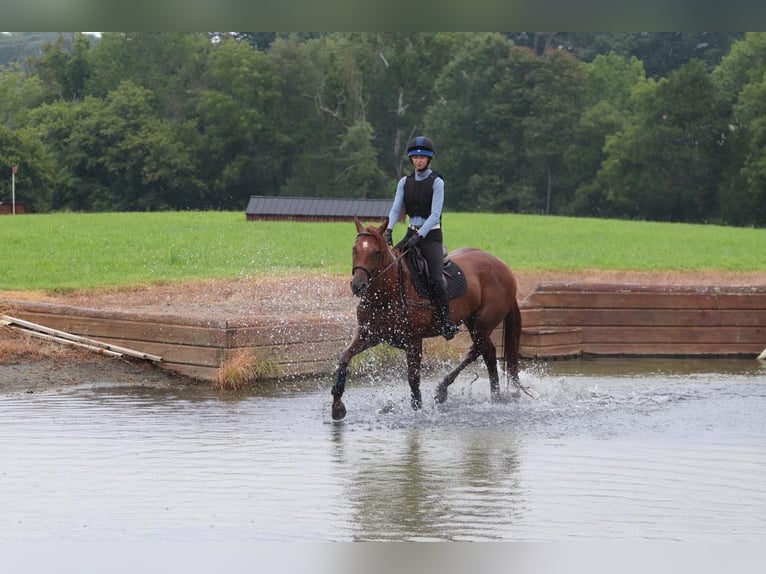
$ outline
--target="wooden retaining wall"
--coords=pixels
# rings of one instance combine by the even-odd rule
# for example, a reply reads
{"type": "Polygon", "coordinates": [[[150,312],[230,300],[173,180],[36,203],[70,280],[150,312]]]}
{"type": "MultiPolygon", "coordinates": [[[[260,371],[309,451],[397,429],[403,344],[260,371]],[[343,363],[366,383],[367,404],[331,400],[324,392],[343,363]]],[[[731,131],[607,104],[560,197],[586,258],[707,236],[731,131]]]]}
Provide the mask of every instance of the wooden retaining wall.
{"type": "Polygon", "coordinates": [[[44,303],[12,302],[13,311],[9,313],[15,317],[78,335],[162,357],[161,367],[198,380],[214,380],[219,369],[230,356],[243,349],[253,351],[256,357],[276,366],[277,376],[284,377],[332,372],[337,362],[337,355],[350,339],[353,326],[314,318],[301,318],[286,320],[277,317],[259,316],[248,322],[197,319],[163,314],[143,314],[72,307],[44,303]]]}
{"type": "MultiPolygon", "coordinates": [[[[650,286],[626,284],[542,283],[521,302],[522,322],[521,355],[530,358],[561,358],[583,355],[628,356],[757,356],[766,346],[766,287],[650,286]]],[[[241,350],[251,350],[257,358],[276,366],[276,377],[333,373],[339,352],[350,342],[354,326],[347,319],[335,321],[309,316],[289,318],[258,316],[248,321],[207,320],[161,314],[145,314],[80,308],[33,302],[10,302],[15,317],[71,333],[162,357],[161,367],[200,380],[213,380],[225,360],[241,350]]],[[[451,344],[466,350],[471,341],[464,329],[451,344]]],[[[497,329],[492,337],[502,355],[502,329],[497,329]]]]}
{"type": "Polygon", "coordinates": [[[731,287],[573,283],[541,283],[523,302],[523,318],[522,355],[536,357],[555,357],[581,354],[619,356],[755,356],[766,347],[766,286],[731,287]]]}

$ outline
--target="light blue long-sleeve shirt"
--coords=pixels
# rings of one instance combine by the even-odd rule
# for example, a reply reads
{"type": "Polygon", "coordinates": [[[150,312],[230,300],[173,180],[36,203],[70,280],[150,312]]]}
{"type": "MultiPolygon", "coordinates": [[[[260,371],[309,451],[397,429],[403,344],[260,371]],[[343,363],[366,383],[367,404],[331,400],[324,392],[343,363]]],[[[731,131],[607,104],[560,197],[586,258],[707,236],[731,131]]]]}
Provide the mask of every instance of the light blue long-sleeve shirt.
{"type": "MultiPolygon", "coordinates": [[[[432,228],[440,222],[444,201],[444,181],[441,177],[437,177],[434,181],[430,215],[426,218],[418,216],[409,216],[409,224],[420,228],[417,233],[424,238],[432,228]]],[[[389,214],[389,218],[388,229],[393,229],[400,216],[401,212],[404,207],[404,185],[407,177],[402,177],[398,183],[392,207],[389,214]]],[[[415,170],[415,179],[418,181],[428,178],[433,171],[429,168],[420,173],[415,170]]]]}

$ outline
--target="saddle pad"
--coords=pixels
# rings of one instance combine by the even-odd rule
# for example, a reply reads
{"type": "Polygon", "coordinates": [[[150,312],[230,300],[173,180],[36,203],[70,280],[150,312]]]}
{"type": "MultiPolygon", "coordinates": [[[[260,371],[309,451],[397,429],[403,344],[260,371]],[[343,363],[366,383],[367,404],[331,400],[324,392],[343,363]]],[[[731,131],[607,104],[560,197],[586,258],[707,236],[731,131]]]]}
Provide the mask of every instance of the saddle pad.
{"type": "MultiPolygon", "coordinates": [[[[412,249],[405,258],[407,262],[414,285],[419,296],[430,299],[430,293],[428,287],[427,268],[424,259],[420,256],[419,251],[412,249]]],[[[462,270],[455,262],[448,258],[444,259],[444,271],[443,276],[446,282],[447,297],[451,300],[464,294],[467,289],[467,282],[464,274],[462,270]]]]}

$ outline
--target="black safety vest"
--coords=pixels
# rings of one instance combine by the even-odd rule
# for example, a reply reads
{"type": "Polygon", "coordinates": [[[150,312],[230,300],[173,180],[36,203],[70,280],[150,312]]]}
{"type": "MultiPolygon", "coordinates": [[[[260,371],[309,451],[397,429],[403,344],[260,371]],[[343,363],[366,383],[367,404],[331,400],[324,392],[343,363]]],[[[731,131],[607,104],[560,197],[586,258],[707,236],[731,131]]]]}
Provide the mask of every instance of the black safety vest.
{"type": "Polygon", "coordinates": [[[427,218],[431,213],[431,209],[433,194],[433,184],[436,178],[442,176],[436,172],[432,171],[428,177],[420,181],[415,179],[415,172],[406,177],[404,188],[404,204],[407,216],[417,216],[427,218]]]}

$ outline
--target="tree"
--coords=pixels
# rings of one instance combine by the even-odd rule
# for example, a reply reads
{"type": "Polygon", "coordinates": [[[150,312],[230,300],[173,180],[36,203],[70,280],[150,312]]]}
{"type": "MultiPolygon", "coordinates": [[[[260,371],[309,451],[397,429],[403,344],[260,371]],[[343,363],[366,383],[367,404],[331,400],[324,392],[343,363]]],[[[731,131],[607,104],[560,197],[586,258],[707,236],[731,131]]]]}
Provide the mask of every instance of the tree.
{"type": "Polygon", "coordinates": [[[15,177],[16,190],[15,197],[17,202],[23,202],[30,211],[39,212],[45,212],[51,209],[51,195],[53,187],[53,181],[54,165],[46,151],[39,141],[31,131],[24,129],[11,130],[4,126],[0,125],[0,167],[2,175],[0,179],[0,199],[11,200],[13,194],[11,178],[11,169],[13,165],[18,168],[15,177]]]}
{"type": "Polygon", "coordinates": [[[473,35],[466,45],[456,53],[436,81],[435,92],[440,96],[434,99],[425,116],[425,124],[436,145],[436,166],[445,166],[446,205],[455,210],[490,210],[496,207],[497,198],[502,197],[509,182],[508,173],[512,174],[521,144],[517,133],[507,123],[501,126],[496,122],[493,90],[507,72],[507,64],[512,44],[497,33],[473,35]]]}
{"type": "Polygon", "coordinates": [[[367,122],[360,120],[349,128],[344,136],[339,159],[341,170],[336,179],[339,190],[346,190],[338,195],[361,198],[387,197],[391,195],[393,180],[387,177],[378,166],[376,161],[377,151],[372,144],[374,134],[371,125],[367,122]]]}
{"type": "Polygon", "coordinates": [[[60,34],[55,44],[49,43],[44,46],[42,55],[38,58],[30,58],[30,65],[43,82],[47,101],[53,101],[59,99],[70,101],[80,99],[86,95],[86,85],[90,75],[89,53],[90,45],[90,39],[87,35],[80,33],[73,33],[69,42],[60,34]]]}
{"type": "Polygon", "coordinates": [[[29,111],[42,103],[43,99],[43,88],[37,76],[28,76],[20,72],[12,71],[0,71],[0,125],[10,129],[20,128],[24,125],[29,111]]]}
{"type": "Polygon", "coordinates": [[[216,45],[209,55],[209,80],[207,89],[200,92],[196,111],[199,140],[197,147],[197,159],[201,174],[211,192],[207,197],[208,205],[217,208],[241,208],[252,193],[269,194],[278,191],[280,177],[283,173],[284,147],[277,122],[281,115],[280,102],[281,81],[267,56],[246,44],[229,40],[216,45]]]}
{"type": "Polygon", "coordinates": [[[201,186],[194,175],[194,166],[187,146],[171,124],[156,117],[153,112],[151,92],[126,81],[108,94],[104,101],[90,96],[77,104],[57,103],[42,107],[33,115],[34,123],[60,166],[60,172],[52,202],[52,208],[88,211],[155,210],[199,206],[201,186]]]}
{"type": "Polygon", "coordinates": [[[730,144],[737,152],[733,155],[738,161],[731,161],[727,178],[721,192],[721,214],[724,221],[739,225],[766,226],[766,107],[764,103],[766,95],[766,77],[760,81],[749,83],[742,88],[734,112],[734,131],[731,135],[730,144]]]}
{"type": "Polygon", "coordinates": [[[439,99],[440,95],[435,86],[438,76],[460,47],[468,41],[470,35],[458,33],[356,33],[347,35],[348,41],[353,45],[365,47],[357,53],[357,64],[363,77],[366,105],[364,119],[372,125],[374,133],[374,143],[380,151],[378,158],[381,169],[392,178],[399,178],[410,168],[405,152],[409,139],[426,128],[423,119],[429,106],[439,99]]]}
{"type": "Polygon", "coordinates": [[[766,33],[747,33],[744,39],[734,44],[730,52],[714,71],[712,77],[731,112],[729,118],[730,130],[727,140],[732,151],[726,178],[722,190],[721,212],[725,221],[741,225],[766,225],[766,108],[762,99],[766,93],[766,33]]]}
{"type": "Polygon", "coordinates": [[[563,51],[552,51],[544,56],[538,56],[532,50],[515,47],[499,35],[477,35],[445,69],[436,86],[441,97],[429,110],[426,121],[433,131],[436,139],[447,150],[440,158],[449,168],[448,205],[458,208],[496,211],[553,212],[571,191],[563,157],[581,112],[585,76],[581,63],[563,51]]]}
{"type": "Polygon", "coordinates": [[[717,214],[717,194],[727,126],[725,114],[713,85],[702,63],[694,61],[659,82],[638,86],[635,93],[636,111],[621,132],[607,139],[606,157],[595,183],[600,186],[607,203],[606,213],[611,216],[657,220],[705,222],[717,214]]]}
{"type": "Polygon", "coordinates": [[[632,112],[631,95],[638,86],[645,84],[646,79],[641,62],[634,57],[625,58],[612,52],[607,55],[599,55],[590,63],[585,66],[586,73],[585,108],[579,119],[570,143],[565,152],[565,162],[576,192],[563,207],[561,213],[588,216],[604,215],[604,199],[597,186],[592,185],[596,174],[606,157],[604,149],[608,137],[621,131],[632,112]]]}
{"type": "Polygon", "coordinates": [[[189,118],[193,115],[196,103],[194,97],[203,86],[206,79],[207,52],[213,47],[207,36],[202,33],[136,32],[129,33],[117,32],[106,32],[101,35],[101,40],[91,51],[89,56],[90,72],[87,88],[89,95],[104,97],[127,79],[135,84],[151,91],[154,95],[152,104],[159,115],[167,119],[181,120],[189,118]]]}

